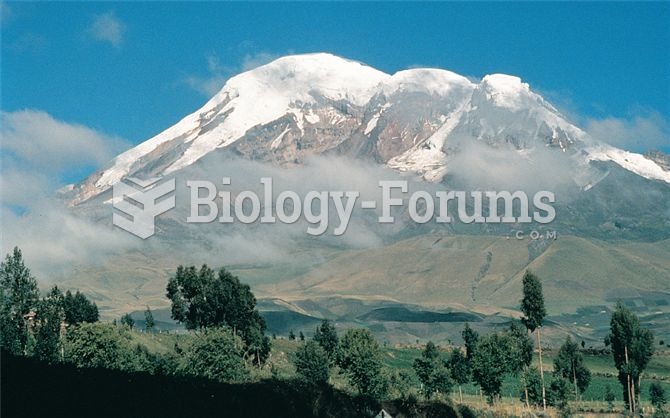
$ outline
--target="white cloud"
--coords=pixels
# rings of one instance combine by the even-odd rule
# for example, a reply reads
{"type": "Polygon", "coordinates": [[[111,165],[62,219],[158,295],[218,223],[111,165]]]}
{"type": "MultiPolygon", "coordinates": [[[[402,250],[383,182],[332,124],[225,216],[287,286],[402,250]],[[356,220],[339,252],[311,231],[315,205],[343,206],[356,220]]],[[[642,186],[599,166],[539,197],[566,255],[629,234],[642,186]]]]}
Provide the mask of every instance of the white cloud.
{"type": "Polygon", "coordinates": [[[662,148],[667,149],[670,145],[670,124],[659,113],[653,112],[645,115],[637,115],[630,118],[618,118],[610,117],[603,119],[588,119],[586,123],[586,131],[594,138],[621,148],[633,151],[643,152],[652,149],[662,148]]]}
{"type": "Polygon", "coordinates": [[[63,202],[56,196],[56,189],[63,185],[63,179],[73,172],[87,174],[108,161],[130,145],[126,140],[104,134],[78,124],[70,124],[56,119],[43,111],[24,110],[15,112],[1,112],[0,117],[0,221],[2,233],[1,247],[2,253],[8,253],[15,244],[22,248],[35,273],[44,281],[60,272],[71,272],[72,265],[85,261],[95,263],[104,261],[108,255],[133,245],[126,234],[120,234],[108,225],[99,224],[76,215],[65,207],[63,202]]]}
{"type": "Polygon", "coordinates": [[[62,187],[68,177],[87,174],[110,160],[116,155],[129,147],[130,143],[120,138],[104,134],[78,124],[71,124],[55,119],[46,112],[34,110],[0,113],[0,180],[2,205],[18,206],[29,209],[35,201],[52,196],[57,188],[62,187]]]}
{"type": "Polygon", "coordinates": [[[109,43],[118,49],[121,46],[126,30],[125,24],[117,18],[114,12],[112,11],[96,16],[87,30],[93,38],[100,41],[109,43]]]}
{"type": "Polygon", "coordinates": [[[2,143],[0,147],[3,157],[3,163],[7,159],[11,159],[22,167],[37,169],[41,173],[58,176],[64,172],[80,166],[97,166],[108,161],[131,144],[126,141],[117,137],[106,135],[79,124],[72,124],[57,120],[46,112],[35,110],[24,110],[13,112],[4,112],[0,113],[2,143]]]}

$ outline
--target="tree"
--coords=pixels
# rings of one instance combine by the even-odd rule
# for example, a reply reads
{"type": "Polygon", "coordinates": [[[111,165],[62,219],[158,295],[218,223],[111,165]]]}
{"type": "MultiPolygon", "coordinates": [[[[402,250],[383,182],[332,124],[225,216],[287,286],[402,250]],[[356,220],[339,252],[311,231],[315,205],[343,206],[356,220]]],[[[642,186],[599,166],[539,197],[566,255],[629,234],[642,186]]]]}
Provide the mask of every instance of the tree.
{"type": "Polygon", "coordinates": [[[312,340],[307,342],[298,349],[295,356],[295,364],[297,372],[300,375],[307,381],[314,384],[323,384],[327,382],[329,378],[329,366],[327,353],[317,342],[312,340]]]}
{"type": "Polygon", "coordinates": [[[667,402],[665,394],[665,391],[660,383],[654,382],[649,386],[649,391],[650,401],[655,408],[656,408],[657,412],[661,413],[657,415],[662,415],[664,406],[667,402]]]}
{"type": "Polygon", "coordinates": [[[571,385],[568,380],[563,378],[559,376],[554,376],[551,383],[548,397],[547,402],[550,406],[554,406],[561,411],[566,411],[568,406],[568,402],[571,392],[571,385]]]}
{"type": "Polygon", "coordinates": [[[321,345],[321,346],[326,352],[331,360],[333,360],[338,343],[338,338],[336,330],[334,325],[330,320],[324,319],[321,324],[316,330],[313,339],[321,345]]]}
{"type": "Polygon", "coordinates": [[[16,246],[11,254],[7,254],[5,260],[0,265],[0,345],[15,354],[28,355],[28,343],[30,335],[28,316],[37,307],[39,300],[39,292],[36,280],[24,263],[21,250],[16,246]]]}
{"type": "Polygon", "coordinates": [[[388,388],[387,382],[382,374],[382,361],[380,347],[368,329],[349,329],[339,342],[337,352],[337,364],[344,372],[347,375],[351,385],[355,387],[362,395],[370,396],[376,399],[382,398],[385,394],[388,388]]]}
{"type": "Polygon", "coordinates": [[[121,324],[124,325],[128,326],[128,328],[132,329],[134,326],[135,322],[131,315],[127,313],[123,315],[120,320],[121,324]]]}
{"type": "Polygon", "coordinates": [[[131,337],[127,329],[103,323],[84,323],[69,330],[66,337],[65,360],[79,367],[98,367],[125,370],[133,370],[133,353],[131,345],[131,337]]]}
{"type": "MultiPolygon", "coordinates": [[[[533,344],[526,329],[514,320],[506,332],[510,339],[513,357],[513,361],[510,365],[510,368],[513,373],[524,372],[528,369],[532,361],[533,349],[533,344]]],[[[526,394],[525,399],[526,406],[530,406],[531,403],[526,394]]],[[[524,392],[528,392],[528,389],[524,387],[524,392]]],[[[522,383],[525,381],[522,378],[522,383]]],[[[541,382],[541,375],[540,377],[540,384],[541,382]]]]}
{"type": "Polygon", "coordinates": [[[261,315],[255,310],[250,321],[250,326],[241,333],[241,337],[245,344],[245,358],[249,359],[251,362],[259,367],[263,364],[269,355],[271,350],[271,343],[269,338],[264,334],[265,326],[265,322],[261,315]]]}
{"type": "Polygon", "coordinates": [[[466,323],[463,331],[462,332],[462,337],[464,341],[466,358],[469,362],[474,355],[479,338],[479,334],[470,327],[468,323],[466,323]]]}
{"type": "Polygon", "coordinates": [[[154,328],[155,327],[155,323],[153,315],[151,310],[148,305],[144,313],[145,319],[145,329],[147,332],[151,332],[154,328]]]}
{"type": "Polygon", "coordinates": [[[470,368],[465,354],[460,349],[456,348],[451,351],[449,362],[449,366],[451,374],[451,378],[459,385],[459,397],[461,403],[462,401],[462,385],[468,383],[470,380],[470,368]]]}
{"type": "Polygon", "coordinates": [[[554,360],[554,373],[573,383],[575,399],[579,398],[579,393],[583,393],[589,385],[591,378],[591,373],[585,364],[583,356],[579,350],[577,343],[572,341],[572,339],[568,336],[563,344],[560,348],[558,353],[554,360]]]}
{"type": "Polygon", "coordinates": [[[428,400],[435,394],[448,394],[451,390],[453,383],[450,377],[450,372],[447,364],[442,358],[438,349],[432,341],[428,341],[421,358],[415,359],[413,366],[414,370],[422,384],[421,392],[428,400]]]}
{"type": "Polygon", "coordinates": [[[289,331],[288,338],[290,341],[294,341],[296,338],[294,331],[292,329],[289,331]]]}
{"type": "Polygon", "coordinates": [[[64,296],[63,305],[65,316],[65,322],[71,325],[75,325],[86,322],[90,323],[97,322],[99,318],[99,313],[96,304],[88,300],[83,294],[78,291],[73,295],[69,289],[64,296]]]}
{"type": "Polygon", "coordinates": [[[212,327],[196,334],[193,343],[185,350],[185,362],[182,369],[185,374],[204,377],[224,382],[245,380],[249,374],[242,356],[241,348],[243,345],[241,339],[233,334],[231,329],[227,327],[212,327]]]}
{"type": "Polygon", "coordinates": [[[522,388],[520,396],[521,400],[526,402],[528,406],[533,406],[537,407],[542,406],[542,386],[541,377],[539,371],[536,367],[530,367],[525,369],[521,376],[521,380],[522,388]]]}
{"type": "Polygon", "coordinates": [[[529,337],[527,331],[518,322],[513,321],[505,333],[509,337],[513,358],[513,362],[511,365],[511,371],[516,373],[524,370],[531,365],[533,353],[533,345],[532,341],[529,337]]]}
{"type": "Polygon", "coordinates": [[[35,354],[39,359],[49,362],[56,362],[60,360],[62,356],[61,350],[61,325],[64,319],[63,300],[63,295],[56,285],[53,287],[46,297],[39,303],[35,320],[36,322],[36,331],[35,354]]]}
{"type": "Polygon", "coordinates": [[[300,341],[304,342],[305,340],[305,336],[301,330],[299,333],[299,337],[300,341]]]}
{"type": "Polygon", "coordinates": [[[500,333],[493,333],[485,336],[479,339],[472,361],[472,374],[474,379],[479,385],[483,392],[487,397],[489,403],[493,404],[500,396],[502,384],[504,377],[515,369],[518,361],[516,355],[513,351],[513,343],[508,335],[500,333]]]}
{"type": "Polygon", "coordinates": [[[389,389],[388,396],[393,399],[401,399],[406,402],[415,395],[410,393],[410,389],[414,386],[414,376],[407,369],[401,369],[394,368],[390,369],[386,369],[389,389]]]}
{"type": "Polygon", "coordinates": [[[543,409],[546,409],[546,392],[544,378],[542,359],[542,352],[540,331],[546,312],[544,304],[544,299],[542,289],[542,285],[539,278],[527,269],[523,277],[523,297],[521,303],[521,309],[524,315],[523,322],[527,329],[532,333],[536,331],[537,342],[539,357],[540,374],[542,386],[543,409]]]}
{"type": "Polygon", "coordinates": [[[636,396],[639,397],[640,391],[640,377],[650,360],[654,352],[653,335],[650,331],[642,328],[638,317],[628,310],[620,300],[616,305],[610,321],[610,333],[604,341],[611,346],[615,365],[619,372],[618,377],[624,389],[623,393],[625,402],[632,414],[636,410],[636,396]]]}
{"type": "Polygon", "coordinates": [[[198,270],[193,266],[187,267],[179,266],[174,276],[169,279],[167,286],[167,296],[172,303],[171,310],[172,318],[186,325],[187,329],[200,329],[208,327],[216,327],[227,326],[231,328],[234,335],[240,335],[247,346],[254,344],[255,350],[246,350],[253,355],[259,364],[266,359],[269,354],[270,341],[265,335],[266,322],[256,309],[256,299],[249,286],[240,282],[238,277],[233,275],[223,267],[216,273],[205,264],[198,270]],[[268,341],[257,341],[264,338],[268,341]]]}

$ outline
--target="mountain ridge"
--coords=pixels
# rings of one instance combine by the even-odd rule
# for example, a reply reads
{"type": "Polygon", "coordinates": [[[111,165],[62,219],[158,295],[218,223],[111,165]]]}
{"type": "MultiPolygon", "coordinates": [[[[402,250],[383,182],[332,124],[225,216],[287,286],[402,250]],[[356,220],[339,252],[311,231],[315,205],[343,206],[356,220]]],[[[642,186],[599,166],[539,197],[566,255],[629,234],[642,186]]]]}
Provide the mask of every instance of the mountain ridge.
{"type": "MultiPolygon", "coordinates": [[[[166,130],[118,156],[109,164],[72,188],[66,197],[74,206],[103,193],[125,176],[153,177],[173,174],[199,161],[203,156],[221,149],[248,158],[288,165],[300,164],[307,156],[333,152],[369,157],[398,171],[416,174],[428,181],[440,181],[465,147],[474,142],[493,147],[507,147],[521,154],[535,152],[545,148],[554,148],[568,155],[581,166],[588,166],[591,161],[611,161],[629,171],[649,179],[670,183],[670,172],[654,159],[619,149],[597,141],[569,121],[518,77],[501,74],[486,75],[478,84],[447,70],[424,68],[402,70],[390,75],[363,64],[324,53],[284,56],[270,63],[230,78],[221,90],[202,107],[166,130]]],[[[591,188],[593,181],[586,181],[580,187],[591,188]]]]}

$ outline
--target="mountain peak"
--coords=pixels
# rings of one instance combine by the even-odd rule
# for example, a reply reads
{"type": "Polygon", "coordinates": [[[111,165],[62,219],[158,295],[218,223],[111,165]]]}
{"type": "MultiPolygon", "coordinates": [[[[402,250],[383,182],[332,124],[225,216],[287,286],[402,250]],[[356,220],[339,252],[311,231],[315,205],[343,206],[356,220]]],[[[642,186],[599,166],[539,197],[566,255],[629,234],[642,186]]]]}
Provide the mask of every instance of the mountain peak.
{"type": "Polygon", "coordinates": [[[504,74],[489,74],[477,84],[451,71],[429,68],[417,68],[400,71],[391,75],[363,64],[327,53],[313,53],[286,56],[230,78],[219,92],[201,108],[161,133],[116,157],[106,168],[95,173],[74,189],[72,203],[76,204],[102,193],[126,176],[142,173],[154,176],[167,175],[189,166],[216,149],[226,149],[238,154],[280,163],[299,162],[308,155],[329,151],[358,156],[365,155],[399,170],[435,174],[425,177],[437,181],[447,172],[447,158],[454,158],[454,139],[492,144],[511,144],[518,149],[551,146],[561,150],[584,149],[587,160],[608,160],[645,177],[670,182],[666,172],[653,160],[617,153],[610,147],[607,152],[585,150],[596,143],[588,135],[570,122],[518,77],[504,74]]]}
{"type": "Polygon", "coordinates": [[[501,107],[514,108],[523,106],[525,100],[529,99],[535,101],[540,97],[535,95],[531,92],[528,83],[523,83],[520,77],[503,74],[493,74],[485,76],[482,80],[480,85],[482,90],[486,92],[488,98],[495,104],[501,107]]]}
{"type": "Polygon", "coordinates": [[[328,53],[313,53],[307,54],[284,56],[266,64],[233,77],[226,83],[219,95],[234,92],[241,94],[256,92],[262,92],[264,99],[269,95],[280,95],[293,101],[310,102],[312,93],[317,92],[335,100],[346,99],[358,105],[364,105],[370,98],[375,87],[390,75],[355,61],[348,60],[328,53]]]}

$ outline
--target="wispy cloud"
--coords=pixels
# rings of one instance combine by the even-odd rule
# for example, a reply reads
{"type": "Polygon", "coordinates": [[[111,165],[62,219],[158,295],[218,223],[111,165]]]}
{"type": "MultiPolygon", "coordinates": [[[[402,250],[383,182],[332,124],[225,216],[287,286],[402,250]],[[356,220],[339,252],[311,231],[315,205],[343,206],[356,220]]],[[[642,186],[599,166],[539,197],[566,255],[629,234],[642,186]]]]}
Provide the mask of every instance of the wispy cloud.
{"type": "Polygon", "coordinates": [[[260,53],[247,54],[244,58],[241,66],[242,71],[247,71],[258,67],[266,64],[280,57],[279,55],[266,52],[258,52],[260,53]]]}
{"type": "Polygon", "coordinates": [[[644,114],[635,115],[629,118],[620,118],[610,117],[602,119],[588,119],[585,127],[587,132],[594,138],[618,147],[628,150],[642,152],[652,149],[661,149],[667,151],[670,149],[670,125],[664,117],[657,112],[648,112],[644,114]]]}
{"type": "Polygon", "coordinates": [[[10,19],[12,15],[12,11],[11,9],[4,0],[0,0],[0,22],[5,23],[10,19]]]}
{"type": "Polygon", "coordinates": [[[34,202],[54,195],[55,190],[76,176],[83,176],[110,160],[121,151],[129,147],[129,142],[117,137],[107,135],[78,124],[72,124],[57,120],[45,112],[33,110],[25,110],[13,112],[1,112],[0,117],[0,167],[0,181],[2,185],[2,205],[30,209],[34,202]]]}
{"type": "Polygon", "coordinates": [[[108,161],[118,153],[130,146],[128,142],[120,138],[104,134],[79,124],[73,124],[57,120],[47,113],[39,110],[23,110],[14,112],[4,112],[0,113],[2,141],[1,145],[3,164],[10,160],[15,164],[25,168],[36,169],[40,172],[57,178],[69,170],[75,169],[79,166],[98,166],[108,161]]]}
{"type": "Polygon", "coordinates": [[[265,52],[246,54],[239,65],[224,65],[217,54],[211,53],[206,56],[207,67],[206,68],[206,75],[190,75],[185,78],[186,84],[194,90],[208,98],[213,96],[221,90],[227,79],[241,72],[247,71],[268,63],[280,56],[265,52]]]}
{"type": "Polygon", "coordinates": [[[214,53],[211,53],[206,56],[207,66],[207,76],[198,76],[192,75],[187,77],[185,81],[191,88],[207,97],[211,97],[217,93],[223,86],[230,71],[221,64],[218,56],[214,53]]]}
{"type": "Polygon", "coordinates": [[[20,246],[31,261],[31,268],[43,279],[60,271],[71,271],[73,264],[80,263],[87,258],[94,263],[103,260],[112,252],[126,248],[129,242],[128,237],[117,233],[108,227],[77,216],[63,206],[63,202],[57,198],[56,189],[63,186],[66,178],[74,172],[84,175],[105,163],[130,145],[125,140],[96,131],[82,125],[63,122],[42,111],[26,110],[14,112],[1,112],[0,117],[0,216],[3,237],[0,244],[3,253],[7,253],[14,245],[20,246]]]}
{"type": "Polygon", "coordinates": [[[88,29],[88,33],[96,40],[103,42],[106,42],[117,48],[121,47],[126,30],[125,24],[111,11],[100,15],[95,16],[88,29]]]}

